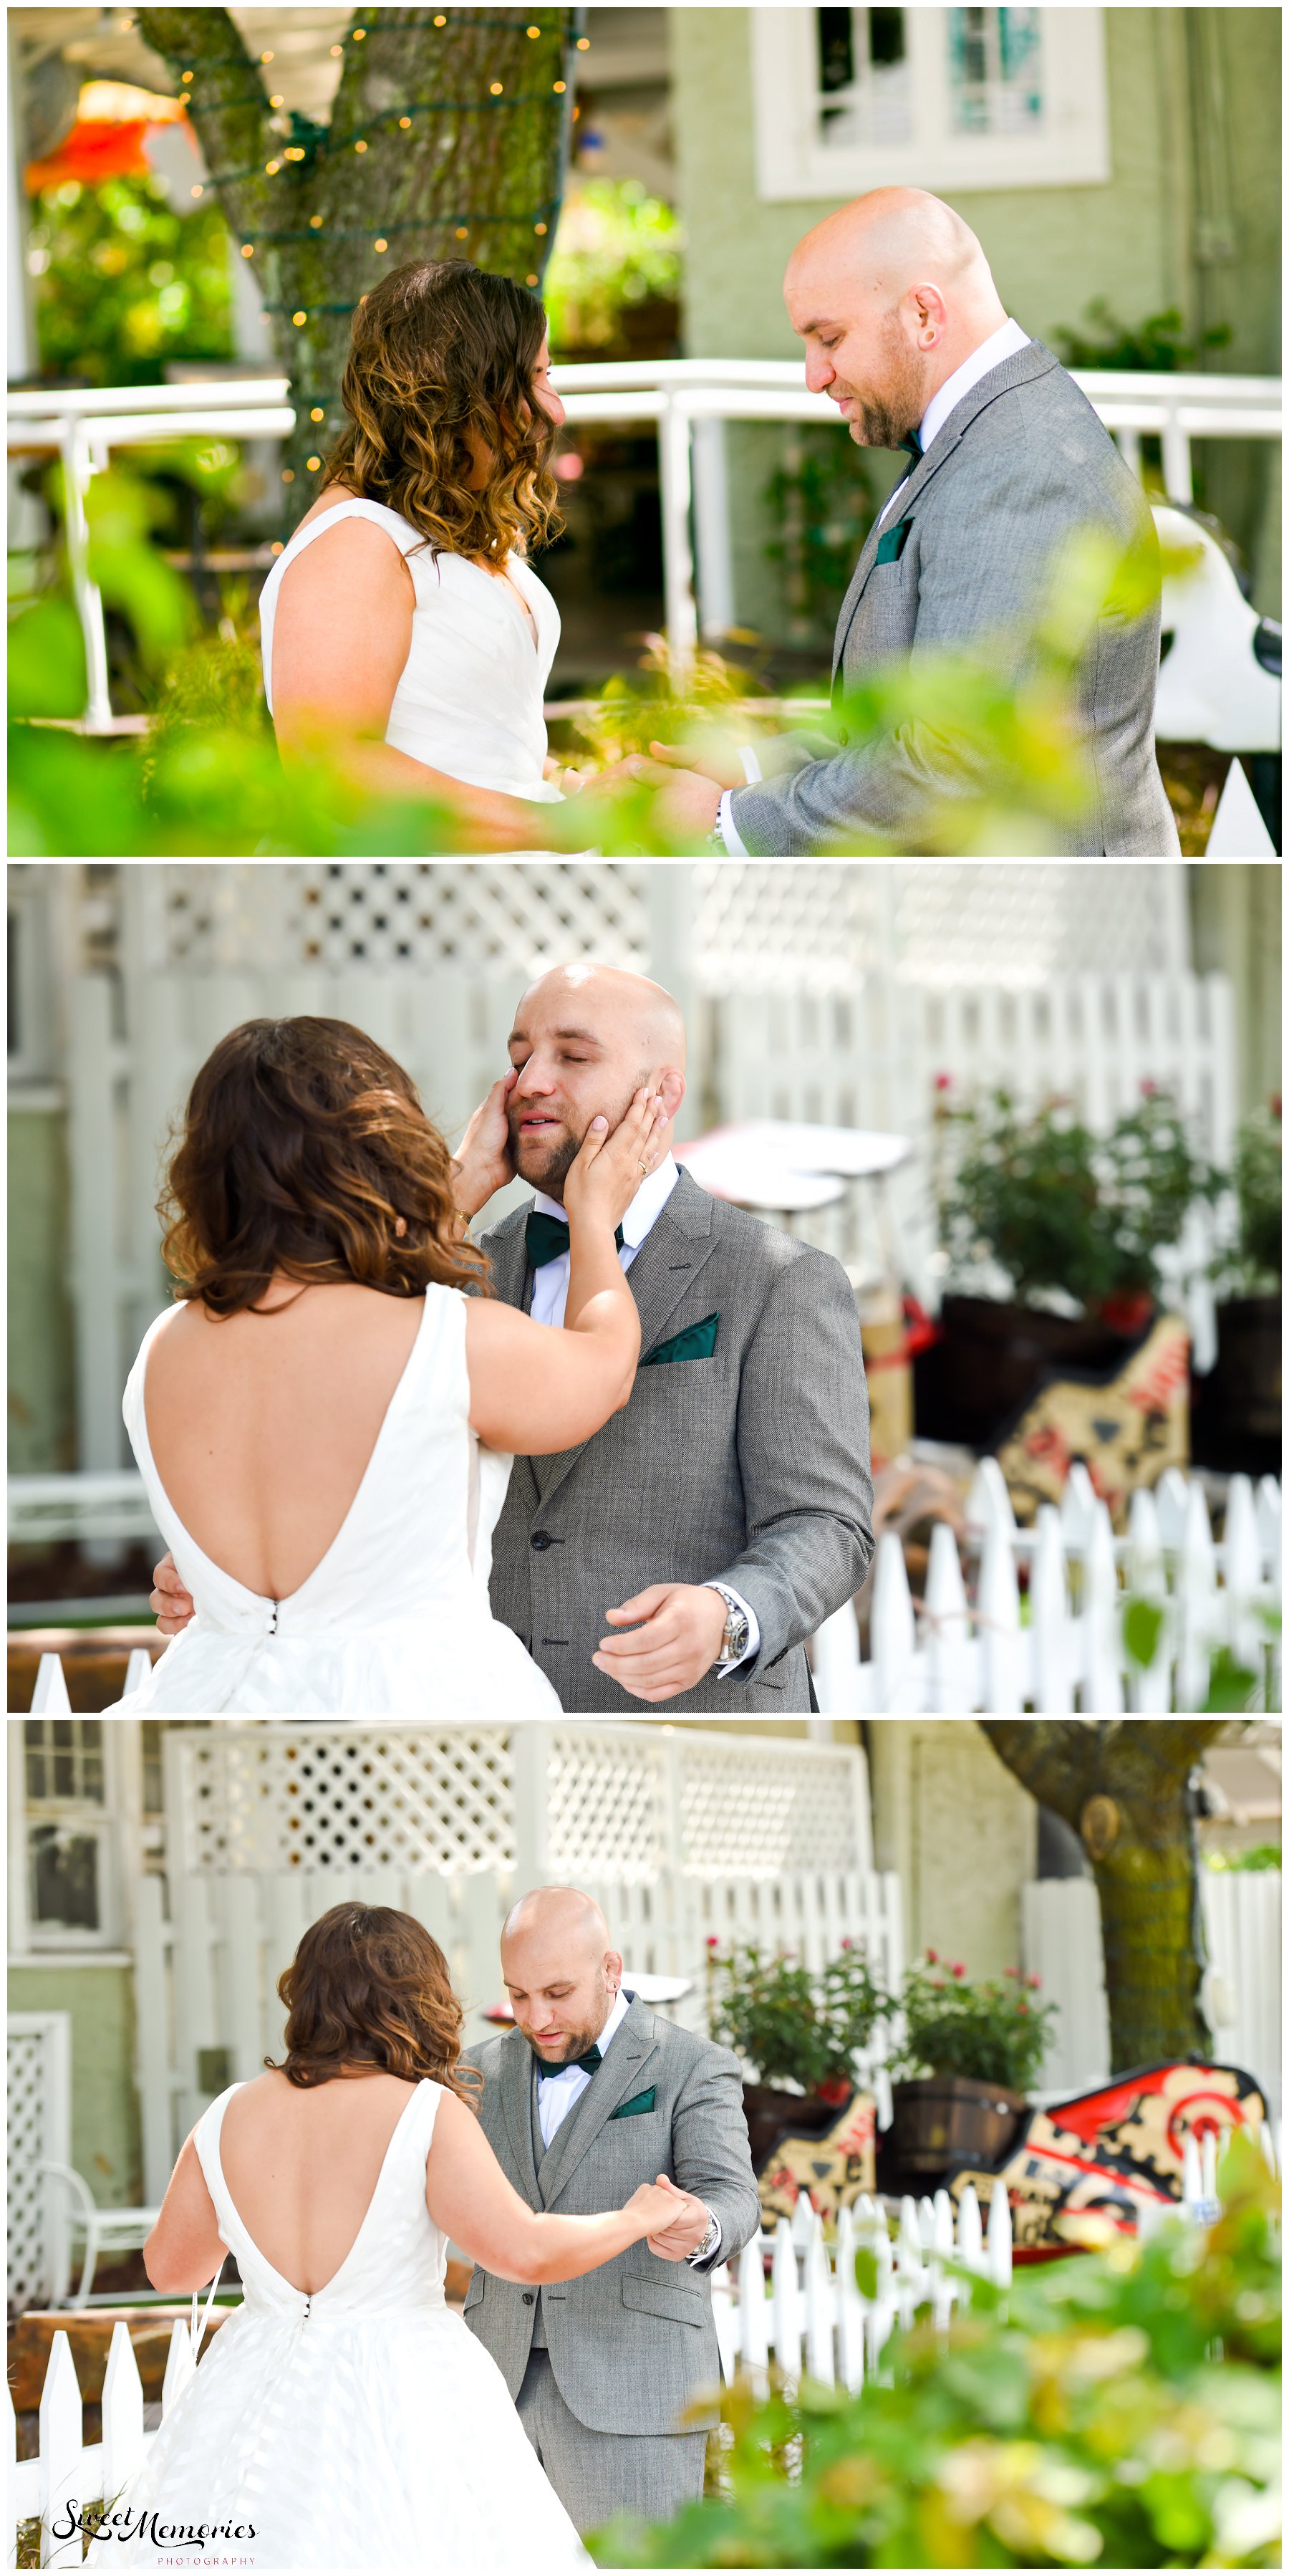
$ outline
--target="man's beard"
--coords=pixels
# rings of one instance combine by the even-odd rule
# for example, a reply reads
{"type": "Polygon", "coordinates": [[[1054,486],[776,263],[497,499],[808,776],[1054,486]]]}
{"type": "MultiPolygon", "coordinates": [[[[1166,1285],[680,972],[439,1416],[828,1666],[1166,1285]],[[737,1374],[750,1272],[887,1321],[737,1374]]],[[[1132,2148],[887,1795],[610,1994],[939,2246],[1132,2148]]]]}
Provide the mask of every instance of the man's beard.
{"type": "Polygon", "coordinates": [[[581,1148],[582,1139],[566,1135],[557,1143],[550,1145],[527,1144],[520,1133],[519,1120],[512,1117],[510,1124],[511,1158],[520,1177],[547,1195],[558,1197],[568,1173],[581,1148]],[[524,1170],[524,1156],[538,1154],[544,1157],[540,1171],[524,1170]]]}
{"type": "Polygon", "coordinates": [[[597,2044],[613,2005],[614,1995],[606,1985],[601,1985],[601,2007],[598,2020],[591,2027],[564,2034],[562,2055],[558,2059],[535,2048],[546,2064],[570,2064],[586,2054],[597,2044]]]}
{"type": "Polygon", "coordinates": [[[896,449],[919,423],[926,408],[922,393],[922,377],[919,362],[906,343],[893,316],[889,317],[883,353],[887,362],[881,391],[865,395],[856,390],[852,397],[858,408],[858,417],[852,417],[848,425],[853,441],[866,446],[896,449]]]}

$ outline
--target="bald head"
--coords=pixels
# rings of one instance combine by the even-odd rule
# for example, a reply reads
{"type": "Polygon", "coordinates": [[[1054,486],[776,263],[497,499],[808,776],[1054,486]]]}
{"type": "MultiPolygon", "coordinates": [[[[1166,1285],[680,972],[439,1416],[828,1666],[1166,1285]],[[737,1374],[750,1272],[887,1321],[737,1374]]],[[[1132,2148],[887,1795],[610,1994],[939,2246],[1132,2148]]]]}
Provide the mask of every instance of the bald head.
{"type": "Polygon", "coordinates": [[[581,1891],[566,1887],[547,1887],[530,1892],[511,1909],[501,1931],[501,1966],[516,2023],[545,2062],[557,2065],[583,2055],[603,2030],[622,1978],[622,1958],[611,1946],[607,1922],[598,1904],[581,1891]]]}
{"type": "Polygon", "coordinates": [[[662,1093],[669,1123],[650,1142],[658,1154],[670,1150],[672,1126],[685,1092],[685,1030],[679,1006],[660,984],[632,972],[588,962],[549,970],[530,987],[519,1004],[510,1040],[510,1058],[519,1075],[509,1105],[512,1161],[522,1178],[556,1199],[593,1117],[602,1113],[616,1126],[640,1084],[648,1080],[662,1093]]]}
{"type": "Polygon", "coordinates": [[[789,258],[784,290],[790,321],[806,346],[807,382],[836,400],[858,444],[895,446],[917,426],[937,389],[1007,317],[978,239],[956,211],[926,190],[881,187],[834,211],[802,239],[789,258]]]}

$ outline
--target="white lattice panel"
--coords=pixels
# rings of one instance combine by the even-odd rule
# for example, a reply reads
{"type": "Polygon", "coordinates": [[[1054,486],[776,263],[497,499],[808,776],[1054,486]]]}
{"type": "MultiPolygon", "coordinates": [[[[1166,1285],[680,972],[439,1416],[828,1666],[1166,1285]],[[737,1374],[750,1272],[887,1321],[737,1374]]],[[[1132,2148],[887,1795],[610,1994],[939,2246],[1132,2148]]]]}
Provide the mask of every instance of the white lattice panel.
{"type": "Polygon", "coordinates": [[[866,1822],[860,1811],[862,1772],[855,1756],[840,1747],[834,1756],[824,1749],[731,1736],[727,1745],[705,1736],[700,1740],[679,1738],[682,1865],[688,1875],[704,1878],[765,1877],[811,1868],[836,1871],[854,1870],[865,1856],[866,1822]]]}
{"type": "Polygon", "coordinates": [[[320,1726],[218,1729],[200,1738],[166,1739],[168,1832],[177,1835],[181,1867],[200,1872],[374,1869],[457,1872],[508,1867],[513,1860],[513,1774],[508,1735],[502,1729],[320,1726]]]}
{"type": "Polygon", "coordinates": [[[67,2163],[70,2157],[68,2084],[70,2015],[64,2012],[9,2015],[7,2037],[7,2160],[8,2164],[7,2255],[8,2301],[10,2314],[60,2294],[66,2269],[66,2229],[61,2188],[51,2189],[36,2169],[42,2160],[67,2163]]]}
{"type": "Polygon", "coordinates": [[[699,983],[709,993],[720,994],[773,984],[780,988],[820,993],[847,990],[879,961],[885,908],[881,872],[871,868],[796,862],[777,864],[727,862],[697,865],[694,870],[694,950],[699,983]]]}
{"type": "Polygon", "coordinates": [[[266,933],[274,943],[269,952],[281,973],[304,967],[428,970],[448,966],[468,970],[507,968],[526,976],[551,963],[587,956],[629,968],[646,962],[648,936],[638,868],[565,863],[510,865],[355,862],[326,865],[202,868],[175,865],[162,868],[151,920],[150,963],[154,968],[182,966],[194,974],[239,968],[264,958],[266,933]]]}
{"type": "Polygon", "coordinates": [[[957,862],[902,865],[880,872],[890,881],[892,962],[901,980],[924,985],[969,984],[1041,987],[1052,975],[1181,972],[1191,963],[1182,865],[1002,864],[957,862]]]}
{"type": "Polygon", "coordinates": [[[547,1770],[548,1828],[552,1871],[557,1880],[577,1881],[583,1876],[608,1876],[627,1881],[655,1878],[668,1856],[667,1786],[663,1740],[580,1727],[566,1730],[554,1728],[547,1770]]]}

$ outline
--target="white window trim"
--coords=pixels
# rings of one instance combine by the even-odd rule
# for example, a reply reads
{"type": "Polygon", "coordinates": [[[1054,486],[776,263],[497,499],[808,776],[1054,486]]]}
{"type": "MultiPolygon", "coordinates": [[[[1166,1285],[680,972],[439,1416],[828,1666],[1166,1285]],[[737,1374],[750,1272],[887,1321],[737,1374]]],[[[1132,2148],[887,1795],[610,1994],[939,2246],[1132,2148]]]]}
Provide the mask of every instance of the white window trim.
{"type": "Polygon", "coordinates": [[[827,145],[820,134],[816,25],[813,7],[750,9],[758,197],[765,201],[826,199],[834,203],[877,186],[909,184],[952,193],[1107,183],[1111,177],[1103,8],[1043,9],[1044,118],[1034,135],[962,135],[951,130],[947,11],[914,5],[905,9],[915,121],[914,140],[903,145],[827,145]]]}
{"type": "Polygon", "coordinates": [[[118,1721],[103,1726],[104,1802],[72,1800],[27,1801],[26,1792],[25,1739],[21,1721],[11,1721],[9,1740],[10,1854],[10,1946],[26,1965],[64,1960],[82,1965],[89,1954],[120,1953],[122,1937],[130,1937],[132,1910],[126,1854],[134,1852],[138,1820],[139,1720],[118,1721]],[[75,1832],[93,1834],[99,1846],[98,1879],[101,1921],[98,1929],[36,1923],[29,1906],[30,1828],[36,1822],[64,1823],[75,1832]]]}

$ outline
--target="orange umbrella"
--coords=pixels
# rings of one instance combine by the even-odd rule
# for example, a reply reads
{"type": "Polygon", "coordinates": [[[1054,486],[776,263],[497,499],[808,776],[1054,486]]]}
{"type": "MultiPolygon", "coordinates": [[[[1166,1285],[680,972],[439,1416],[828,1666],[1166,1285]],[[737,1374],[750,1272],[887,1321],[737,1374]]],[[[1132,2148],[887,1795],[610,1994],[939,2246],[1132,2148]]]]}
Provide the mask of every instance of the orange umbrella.
{"type": "Polygon", "coordinates": [[[144,138],[153,120],[141,119],[125,121],[78,120],[52,154],[27,165],[24,175],[27,193],[34,195],[72,180],[91,187],[113,177],[147,178],[150,168],[144,152],[144,138]]]}

